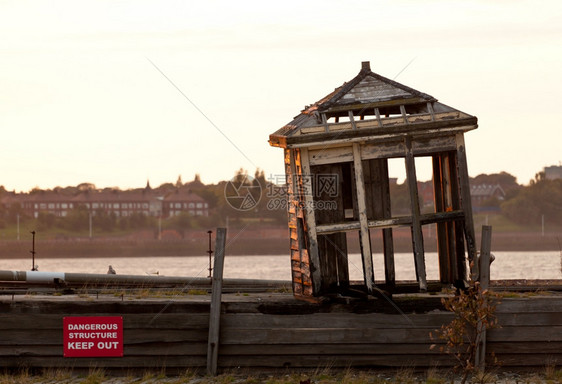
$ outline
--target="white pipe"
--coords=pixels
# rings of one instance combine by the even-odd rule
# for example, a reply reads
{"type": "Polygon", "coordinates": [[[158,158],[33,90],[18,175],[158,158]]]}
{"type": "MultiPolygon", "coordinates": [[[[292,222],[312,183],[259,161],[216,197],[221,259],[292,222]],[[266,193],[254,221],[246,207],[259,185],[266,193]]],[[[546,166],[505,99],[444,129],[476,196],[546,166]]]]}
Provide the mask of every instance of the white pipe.
{"type": "MultiPolygon", "coordinates": [[[[96,274],[53,272],[27,271],[6,271],[0,270],[0,281],[23,281],[35,283],[54,283],[55,278],[68,283],[117,284],[155,284],[190,285],[211,286],[211,279],[199,277],[159,276],[96,274]]],[[[273,287],[290,284],[290,281],[249,279],[228,278],[223,280],[224,286],[266,286],[273,287]]]]}
{"type": "Polygon", "coordinates": [[[26,271],[26,281],[34,283],[54,283],[55,279],[59,279],[60,281],[64,281],[65,277],[65,273],[61,272],[48,272],[30,271],[26,271]]]}

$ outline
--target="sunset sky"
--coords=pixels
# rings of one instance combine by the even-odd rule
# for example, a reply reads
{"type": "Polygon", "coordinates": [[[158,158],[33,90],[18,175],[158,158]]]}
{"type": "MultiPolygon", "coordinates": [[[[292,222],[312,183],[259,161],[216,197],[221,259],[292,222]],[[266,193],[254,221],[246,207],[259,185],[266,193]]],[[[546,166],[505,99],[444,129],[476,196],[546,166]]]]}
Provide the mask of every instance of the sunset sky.
{"type": "MultiPolygon", "coordinates": [[[[268,135],[289,122],[306,105],[316,101],[358,74],[362,61],[370,61],[373,71],[435,97],[441,102],[478,117],[479,128],[466,134],[469,175],[509,171],[523,185],[544,167],[562,162],[562,2],[558,1],[300,1],[114,1],[0,1],[0,184],[9,190],[28,191],[35,187],[46,189],[89,182],[98,186],[126,189],[173,182],[181,175],[184,183],[200,173],[205,184],[230,179],[240,167],[253,174],[257,166],[269,176],[283,174],[282,150],[268,145],[268,135]]],[[[430,179],[428,164],[420,163],[419,180],[430,179]]],[[[403,165],[394,164],[390,176],[404,178],[403,165]]]]}

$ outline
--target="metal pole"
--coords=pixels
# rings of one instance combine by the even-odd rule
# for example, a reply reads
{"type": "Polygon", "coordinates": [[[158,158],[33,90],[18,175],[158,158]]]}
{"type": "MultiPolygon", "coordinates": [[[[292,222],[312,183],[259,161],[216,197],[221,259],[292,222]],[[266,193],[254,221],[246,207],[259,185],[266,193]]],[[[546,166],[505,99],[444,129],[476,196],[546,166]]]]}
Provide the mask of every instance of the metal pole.
{"type": "Polygon", "coordinates": [[[37,269],[35,265],[35,234],[36,232],[34,231],[29,232],[32,234],[32,249],[30,252],[32,255],[32,271],[37,271],[37,269]]]}
{"type": "Polygon", "coordinates": [[[19,242],[20,238],[20,217],[18,213],[16,217],[17,219],[17,239],[19,242]]]}
{"type": "Polygon", "coordinates": [[[212,235],[212,231],[210,230],[206,233],[208,233],[208,239],[209,243],[208,247],[209,261],[209,267],[208,269],[209,273],[208,278],[211,278],[212,276],[212,252],[213,254],[212,247],[212,238],[211,240],[212,235]]]}
{"type": "Polygon", "coordinates": [[[162,214],[160,211],[159,215],[158,224],[158,240],[161,240],[162,224],[162,214]]]}

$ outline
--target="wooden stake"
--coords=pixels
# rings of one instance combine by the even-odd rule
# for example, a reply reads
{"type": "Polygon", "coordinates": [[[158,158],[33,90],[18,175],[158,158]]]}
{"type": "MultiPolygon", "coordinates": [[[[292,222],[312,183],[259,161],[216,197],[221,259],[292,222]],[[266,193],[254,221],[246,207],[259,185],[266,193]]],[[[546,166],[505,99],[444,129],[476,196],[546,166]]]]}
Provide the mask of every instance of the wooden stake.
{"type": "Polygon", "coordinates": [[[225,251],[226,235],[226,228],[217,228],[215,243],[215,255],[212,285],[212,292],[210,310],[209,330],[207,356],[207,373],[216,377],[217,371],[220,324],[221,300],[223,277],[223,271],[225,251]]]}
{"type": "MultiPolygon", "coordinates": [[[[482,226],[481,245],[481,250],[479,260],[479,270],[480,274],[479,279],[481,292],[488,289],[490,280],[490,266],[491,250],[492,226],[482,226]]],[[[480,372],[484,372],[485,368],[486,344],[486,328],[480,319],[477,326],[481,329],[480,338],[477,343],[475,358],[475,365],[480,372]]],[[[484,306],[487,306],[487,301],[484,301],[484,306]]]]}

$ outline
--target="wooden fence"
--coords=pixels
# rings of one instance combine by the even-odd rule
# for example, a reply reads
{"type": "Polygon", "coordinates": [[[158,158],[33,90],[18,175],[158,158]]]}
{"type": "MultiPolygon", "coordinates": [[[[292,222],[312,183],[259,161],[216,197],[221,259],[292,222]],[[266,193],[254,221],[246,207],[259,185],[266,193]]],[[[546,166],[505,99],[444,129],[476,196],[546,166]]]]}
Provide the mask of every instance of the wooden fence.
{"type": "MultiPolygon", "coordinates": [[[[438,296],[396,299],[398,309],[381,302],[314,304],[295,301],[290,294],[225,295],[221,307],[218,358],[218,370],[239,367],[257,368],[381,367],[449,367],[455,363],[450,356],[439,352],[439,348],[430,349],[430,344],[443,342],[430,339],[429,333],[452,319],[452,315],[441,308],[438,296]]],[[[16,297],[0,296],[0,367],[18,368],[22,367],[41,368],[63,367],[75,369],[88,369],[93,366],[125,371],[154,370],[182,371],[188,368],[206,369],[210,303],[208,295],[167,299],[102,296],[78,297],[26,296],[16,297]],[[63,358],[63,320],[64,316],[123,316],[123,358],[63,358]]],[[[562,298],[559,294],[519,298],[504,298],[497,307],[497,314],[501,328],[488,330],[487,339],[488,360],[492,351],[504,367],[543,367],[547,364],[562,365],[562,298]]]]}

